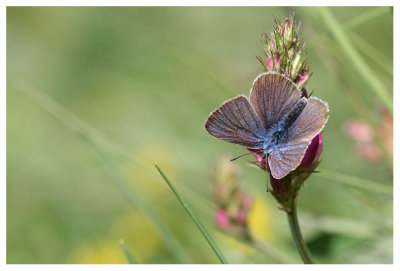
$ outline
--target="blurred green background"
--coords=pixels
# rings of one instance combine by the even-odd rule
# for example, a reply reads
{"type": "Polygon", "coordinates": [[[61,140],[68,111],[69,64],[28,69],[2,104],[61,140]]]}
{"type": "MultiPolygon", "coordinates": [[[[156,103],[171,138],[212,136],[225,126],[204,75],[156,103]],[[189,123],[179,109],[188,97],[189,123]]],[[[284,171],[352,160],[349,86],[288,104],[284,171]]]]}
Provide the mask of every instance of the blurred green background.
{"type": "MultiPolygon", "coordinates": [[[[218,263],[218,260],[201,234],[154,168],[154,161],[163,169],[209,231],[230,263],[275,263],[274,258],[244,244],[218,230],[214,223],[215,207],[211,200],[210,180],[214,163],[222,152],[236,156],[244,153],[243,148],[219,141],[207,134],[203,127],[207,115],[225,100],[240,94],[248,95],[253,79],[263,70],[255,57],[264,55],[259,33],[272,31],[273,16],[282,19],[294,10],[301,21],[312,77],[306,88],[330,104],[330,118],[323,135],[324,147],[320,172],[312,175],[301,192],[299,200],[299,219],[310,250],[318,263],[392,263],[392,210],[392,153],[386,149],[382,158],[372,162],[362,158],[355,150],[357,143],[344,134],[342,125],[352,118],[368,120],[376,135],[381,134],[382,107],[372,85],[378,81],[381,90],[392,96],[393,20],[391,7],[342,7],[323,9],[313,7],[7,7],[7,263],[128,263],[119,242],[121,238],[138,263],[218,263]],[[337,19],[333,25],[326,22],[326,11],[337,19]]],[[[247,157],[234,162],[243,170],[244,186],[254,198],[251,229],[262,241],[301,263],[291,239],[285,215],[279,210],[272,196],[265,193],[266,177],[262,171],[248,166],[247,157]]]]}

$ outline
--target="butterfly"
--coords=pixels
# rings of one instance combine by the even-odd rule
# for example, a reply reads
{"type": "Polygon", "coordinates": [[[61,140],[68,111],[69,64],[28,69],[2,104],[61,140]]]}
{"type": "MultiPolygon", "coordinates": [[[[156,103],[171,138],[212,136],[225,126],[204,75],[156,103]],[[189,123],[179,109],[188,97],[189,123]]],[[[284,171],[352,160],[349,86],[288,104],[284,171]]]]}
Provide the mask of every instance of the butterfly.
{"type": "Polygon", "coordinates": [[[249,100],[243,95],[227,100],[218,108],[210,114],[205,123],[205,128],[209,134],[221,140],[251,149],[262,149],[263,157],[267,159],[269,171],[275,179],[282,179],[299,166],[311,141],[324,127],[328,119],[325,115],[329,110],[327,103],[315,97],[303,98],[300,90],[292,80],[276,72],[266,72],[259,75],[254,81],[250,91],[249,100]]]}

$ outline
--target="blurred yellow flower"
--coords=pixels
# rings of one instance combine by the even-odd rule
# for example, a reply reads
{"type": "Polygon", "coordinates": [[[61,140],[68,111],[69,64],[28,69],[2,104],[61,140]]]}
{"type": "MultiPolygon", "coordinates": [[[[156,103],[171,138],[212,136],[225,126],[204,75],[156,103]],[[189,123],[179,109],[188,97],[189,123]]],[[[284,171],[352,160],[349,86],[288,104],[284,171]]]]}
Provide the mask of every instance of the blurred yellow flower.
{"type": "Polygon", "coordinates": [[[135,259],[140,263],[144,263],[146,259],[155,254],[164,248],[163,243],[155,229],[146,216],[139,212],[132,212],[123,215],[118,218],[114,223],[112,227],[111,232],[112,236],[115,236],[116,240],[123,239],[126,245],[129,249],[135,259]]]}
{"type": "Polygon", "coordinates": [[[104,240],[99,243],[83,245],[73,251],[68,260],[69,263],[78,264],[127,264],[128,262],[126,257],[117,239],[115,240],[104,240]]]}
{"type": "Polygon", "coordinates": [[[253,205],[248,217],[248,225],[250,229],[252,235],[255,239],[260,240],[271,239],[273,235],[272,232],[272,213],[270,208],[266,200],[262,196],[258,195],[255,198],[253,205]]]}
{"type": "Polygon", "coordinates": [[[139,212],[135,212],[125,214],[116,219],[111,229],[107,239],[89,244],[85,244],[75,249],[68,259],[68,263],[85,264],[127,264],[128,261],[124,252],[119,242],[120,238],[124,240],[125,245],[129,250],[134,258],[140,263],[145,263],[147,258],[159,252],[163,249],[162,240],[160,239],[158,234],[148,220],[147,217],[139,212]]]}

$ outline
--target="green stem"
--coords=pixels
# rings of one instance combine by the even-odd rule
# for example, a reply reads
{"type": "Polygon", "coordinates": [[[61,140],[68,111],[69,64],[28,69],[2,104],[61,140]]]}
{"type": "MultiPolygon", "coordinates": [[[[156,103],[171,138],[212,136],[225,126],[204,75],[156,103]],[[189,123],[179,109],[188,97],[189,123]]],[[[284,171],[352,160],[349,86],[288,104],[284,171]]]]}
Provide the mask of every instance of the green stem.
{"type": "Polygon", "coordinates": [[[298,221],[297,212],[295,201],[295,199],[294,198],[291,202],[290,211],[287,212],[288,220],[292,236],[295,242],[297,248],[302,259],[305,264],[313,264],[314,262],[302,236],[300,228],[298,221]]]}

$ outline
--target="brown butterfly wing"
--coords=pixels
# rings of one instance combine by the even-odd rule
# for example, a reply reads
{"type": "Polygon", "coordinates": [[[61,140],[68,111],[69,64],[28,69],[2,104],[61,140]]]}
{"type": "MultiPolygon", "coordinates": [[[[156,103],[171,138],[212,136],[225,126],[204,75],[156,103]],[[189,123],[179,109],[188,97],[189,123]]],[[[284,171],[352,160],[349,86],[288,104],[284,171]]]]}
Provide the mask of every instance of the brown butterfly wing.
{"type": "Polygon", "coordinates": [[[230,143],[238,144],[247,148],[262,148],[266,132],[265,129],[245,96],[241,95],[224,102],[220,107],[210,114],[205,124],[205,128],[212,136],[230,143]]]}
{"type": "Polygon", "coordinates": [[[291,143],[287,143],[280,146],[268,156],[268,162],[271,174],[276,179],[281,179],[283,178],[299,166],[305,154],[307,148],[310,142],[293,142],[291,143]]]}
{"type": "Polygon", "coordinates": [[[284,177],[299,166],[304,156],[310,142],[324,127],[328,119],[323,116],[329,111],[328,105],[324,102],[316,98],[312,97],[307,100],[307,103],[300,115],[289,129],[288,132],[289,137],[287,142],[280,145],[269,155],[268,160],[271,173],[275,179],[280,179],[284,177]]]}
{"type": "Polygon", "coordinates": [[[262,73],[254,81],[250,94],[250,101],[254,108],[256,113],[264,125],[267,130],[273,125],[280,121],[286,112],[292,108],[299,100],[301,96],[301,92],[292,81],[284,76],[277,73],[273,73],[262,73]]]}
{"type": "Polygon", "coordinates": [[[329,118],[325,118],[325,114],[330,111],[329,110],[327,103],[320,100],[314,97],[310,97],[307,101],[307,103],[300,115],[289,129],[288,132],[289,137],[287,141],[292,142],[311,141],[317,134],[321,132],[326,123],[329,118]]]}

